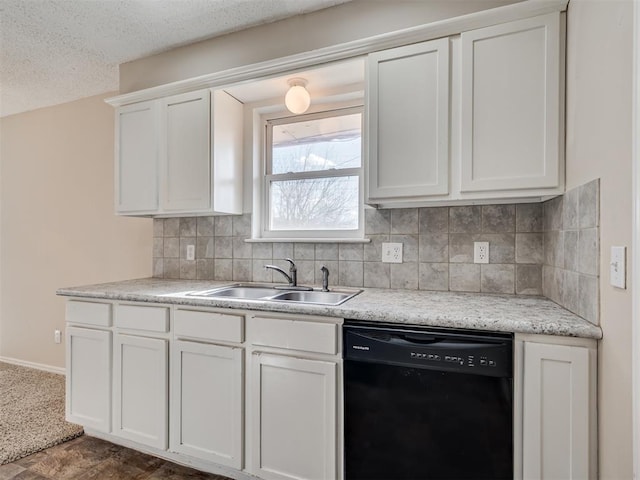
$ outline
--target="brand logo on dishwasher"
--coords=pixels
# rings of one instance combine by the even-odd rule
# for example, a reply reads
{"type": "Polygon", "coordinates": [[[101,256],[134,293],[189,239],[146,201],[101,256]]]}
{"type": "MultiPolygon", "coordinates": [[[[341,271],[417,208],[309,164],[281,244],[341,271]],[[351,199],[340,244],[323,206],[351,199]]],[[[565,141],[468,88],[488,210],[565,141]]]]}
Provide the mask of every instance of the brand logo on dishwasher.
{"type": "Polygon", "coordinates": [[[352,348],[358,350],[369,351],[370,349],[370,347],[366,346],[356,345],[352,345],[352,348]]]}

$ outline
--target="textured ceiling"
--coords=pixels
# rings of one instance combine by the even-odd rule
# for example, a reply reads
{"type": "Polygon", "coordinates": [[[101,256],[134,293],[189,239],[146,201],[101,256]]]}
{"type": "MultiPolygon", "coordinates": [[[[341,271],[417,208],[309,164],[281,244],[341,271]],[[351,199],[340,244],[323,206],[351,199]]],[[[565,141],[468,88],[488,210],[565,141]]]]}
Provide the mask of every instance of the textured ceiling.
{"type": "Polygon", "coordinates": [[[350,0],[0,0],[0,117],[70,101],[118,89],[118,64],[130,61],[218,35],[343,3],[350,0]]]}

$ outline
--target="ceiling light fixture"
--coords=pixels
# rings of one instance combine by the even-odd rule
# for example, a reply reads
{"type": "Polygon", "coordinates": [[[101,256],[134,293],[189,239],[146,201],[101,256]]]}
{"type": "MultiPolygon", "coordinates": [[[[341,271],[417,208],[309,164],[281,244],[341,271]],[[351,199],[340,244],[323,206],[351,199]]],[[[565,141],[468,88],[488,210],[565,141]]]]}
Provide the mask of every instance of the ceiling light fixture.
{"type": "Polygon", "coordinates": [[[307,80],[300,78],[294,78],[287,80],[290,87],[285,96],[285,105],[290,112],[296,114],[301,114],[307,111],[311,101],[309,92],[306,90],[307,80]]]}

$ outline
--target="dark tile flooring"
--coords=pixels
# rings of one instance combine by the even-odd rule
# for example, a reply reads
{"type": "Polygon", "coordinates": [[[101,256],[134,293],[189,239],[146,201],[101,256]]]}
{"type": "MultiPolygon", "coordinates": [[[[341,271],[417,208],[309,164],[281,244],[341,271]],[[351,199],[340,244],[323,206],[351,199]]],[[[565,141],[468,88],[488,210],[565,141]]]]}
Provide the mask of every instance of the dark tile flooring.
{"type": "Polygon", "coordinates": [[[107,480],[154,480],[158,479],[179,480],[183,479],[204,480],[230,480],[225,477],[206,473],[182,466],[92,437],[84,435],[73,440],[23,458],[15,462],[0,466],[0,480],[107,480]]]}

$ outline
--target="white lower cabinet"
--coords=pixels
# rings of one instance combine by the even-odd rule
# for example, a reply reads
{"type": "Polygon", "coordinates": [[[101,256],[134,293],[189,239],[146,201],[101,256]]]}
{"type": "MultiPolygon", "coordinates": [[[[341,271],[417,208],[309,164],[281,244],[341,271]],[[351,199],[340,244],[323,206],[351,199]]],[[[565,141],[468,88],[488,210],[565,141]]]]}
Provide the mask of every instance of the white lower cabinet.
{"type": "Polygon", "coordinates": [[[176,340],[172,343],[171,358],[171,450],[198,458],[240,469],[243,465],[243,348],[223,346],[176,340]]]}
{"type": "Polygon", "coordinates": [[[163,450],[167,449],[168,429],[168,340],[160,338],[151,338],[126,334],[116,333],[114,343],[114,408],[113,433],[123,438],[163,450]]]}
{"type": "Polygon", "coordinates": [[[545,480],[570,479],[597,479],[596,458],[595,365],[596,347],[541,343],[524,341],[524,360],[522,418],[523,478],[545,480]]]}
{"type": "Polygon", "coordinates": [[[112,333],[108,331],[68,326],[66,330],[66,363],[67,367],[66,384],[66,420],[75,423],[104,432],[109,432],[111,428],[111,370],[112,348],[112,333]]]}
{"type": "Polygon", "coordinates": [[[253,422],[252,443],[254,474],[266,479],[333,479],[337,477],[336,449],[337,427],[336,401],[337,363],[260,353],[254,353],[253,358],[252,390],[251,394],[254,402],[252,414],[253,422]]]}
{"type": "MultiPolygon", "coordinates": [[[[175,461],[183,461],[226,476],[254,476],[266,480],[339,480],[343,479],[342,344],[341,320],[325,317],[272,313],[249,313],[235,310],[72,299],[67,303],[67,418],[110,440],[145,449],[175,461]]],[[[596,340],[516,333],[514,373],[515,412],[514,425],[515,479],[549,480],[597,479],[596,376],[597,344],[596,340]]]]}

